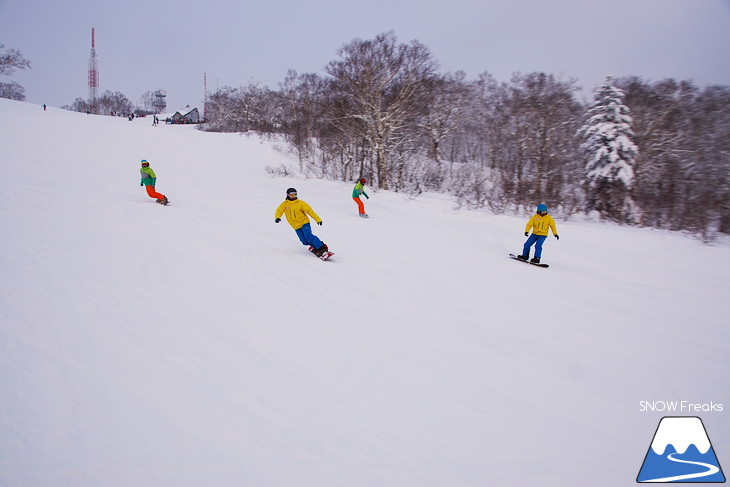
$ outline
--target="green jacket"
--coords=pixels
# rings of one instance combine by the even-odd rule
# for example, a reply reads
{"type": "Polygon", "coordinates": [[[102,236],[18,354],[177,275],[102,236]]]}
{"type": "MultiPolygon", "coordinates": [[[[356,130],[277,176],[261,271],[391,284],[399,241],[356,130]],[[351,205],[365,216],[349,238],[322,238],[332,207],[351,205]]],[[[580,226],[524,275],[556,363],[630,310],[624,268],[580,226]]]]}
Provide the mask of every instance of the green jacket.
{"type": "Polygon", "coordinates": [[[141,184],[144,184],[146,186],[155,186],[156,178],[155,172],[149,166],[140,169],[141,177],[141,184]]]}
{"type": "Polygon", "coordinates": [[[363,184],[358,181],[355,186],[353,190],[352,197],[355,198],[359,198],[361,194],[368,198],[370,197],[367,194],[364,190],[364,188],[363,184]]]}

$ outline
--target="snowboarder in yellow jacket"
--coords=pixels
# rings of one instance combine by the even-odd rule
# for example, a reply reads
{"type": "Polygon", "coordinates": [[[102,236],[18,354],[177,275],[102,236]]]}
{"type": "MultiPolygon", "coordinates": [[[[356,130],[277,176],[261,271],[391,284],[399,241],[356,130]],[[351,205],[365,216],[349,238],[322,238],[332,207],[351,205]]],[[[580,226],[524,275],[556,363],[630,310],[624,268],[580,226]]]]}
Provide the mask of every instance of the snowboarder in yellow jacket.
{"type": "Polygon", "coordinates": [[[537,208],[537,212],[528,222],[525,228],[525,234],[528,238],[523,247],[522,254],[517,256],[518,259],[528,261],[531,246],[535,244],[535,256],[529,261],[533,263],[540,263],[542,251],[542,246],[548,235],[548,230],[551,230],[555,238],[559,240],[559,236],[556,229],[555,221],[548,213],[548,207],[544,204],[539,204],[537,208]],[[532,228],[533,234],[529,233],[532,228]]]}
{"type": "Polygon", "coordinates": [[[319,257],[328,251],[328,246],[312,233],[310,222],[308,215],[312,217],[318,225],[322,226],[322,220],[307,203],[297,198],[297,190],[293,188],[288,188],[286,198],[275,211],[275,223],[279,223],[283,214],[289,223],[295,231],[302,244],[310,247],[310,251],[319,257]]]}

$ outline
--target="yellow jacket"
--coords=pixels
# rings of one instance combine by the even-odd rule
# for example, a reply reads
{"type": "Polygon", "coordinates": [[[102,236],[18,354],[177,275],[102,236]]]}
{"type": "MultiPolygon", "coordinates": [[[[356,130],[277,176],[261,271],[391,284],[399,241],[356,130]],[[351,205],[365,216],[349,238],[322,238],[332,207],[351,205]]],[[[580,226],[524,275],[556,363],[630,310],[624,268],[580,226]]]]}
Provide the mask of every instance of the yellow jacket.
{"type": "Polygon", "coordinates": [[[535,214],[528,222],[525,228],[525,232],[529,232],[532,228],[534,234],[541,236],[548,236],[548,229],[552,230],[553,235],[557,234],[556,226],[554,220],[550,215],[540,216],[539,214],[535,214]]]}
{"type": "Polygon", "coordinates": [[[307,203],[299,199],[293,200],[286,199],[275,211],[275,219],[281,217],[284,213],[288,222],[295,230],[310,222],[307,215],[311,216],[318,223],[322,221],[321,219],[312,209],[307,203]]]}

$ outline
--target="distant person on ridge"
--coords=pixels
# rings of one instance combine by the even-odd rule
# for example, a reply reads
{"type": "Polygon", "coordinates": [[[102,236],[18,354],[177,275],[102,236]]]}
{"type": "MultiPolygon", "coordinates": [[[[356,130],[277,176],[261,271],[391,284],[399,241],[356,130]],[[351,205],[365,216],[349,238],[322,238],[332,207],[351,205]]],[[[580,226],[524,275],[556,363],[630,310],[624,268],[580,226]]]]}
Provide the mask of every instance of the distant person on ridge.
{"type": "Polygon", "coordinates": [[[364,218],[368,218],[368,215],[365,211],[364,204],[359,196],[363,195],[366,199],[370,198],[364,190],[364,186],[366,182],[366,178],[360,178],[354,187],[352,197],[358,206],[359,216],[364,218]]]}
{"type": "Polygon", "coordinates": [[[535,244],[535,255],[529,262],[539,264],[541,257],[543,244],[548,235],[548,229],[551,230],[555,238],[559,240],[554,219],[548,215],[548,207],[544,204],[539,204],[537,208],[537,212],[528,222],[526,226],[524,235],[529,237],[523,247],[522,254],[516,256],[518,259],[528,261],[531,246],[535,244]],[[532,228],[533,234],[528,233],[532,228]]]}
{"type": "Polygon", "coordinates": [[[166,196],[160,193],[156,192],[155,186],[156,182],[156,175],[150,166],[148,160],[144,159],[141,162],[141,167],[140,171],[141,175],[141,181],[140,186],[145,185],[147,193],[151,198],[155,198],[157,202],[164,205],[168,205],[168,200],[166,196]]]}
{"type": "Polygon", "coordinates": [[[322,220],[307,203],[297,198],[297,190],[293,188],[288,188],[286,192],[286,199],[278,207],[275,211],[275,223],[280,223],[282,214],[295,231],[300,240],[303,245],[309,246],[309,250],[321,259],[326,259],[331,255],[326,244],[321,241],[318,237],[312,234],[310,221],[307,215],[311,216],[318,225],[322,226],[322,220]]]}

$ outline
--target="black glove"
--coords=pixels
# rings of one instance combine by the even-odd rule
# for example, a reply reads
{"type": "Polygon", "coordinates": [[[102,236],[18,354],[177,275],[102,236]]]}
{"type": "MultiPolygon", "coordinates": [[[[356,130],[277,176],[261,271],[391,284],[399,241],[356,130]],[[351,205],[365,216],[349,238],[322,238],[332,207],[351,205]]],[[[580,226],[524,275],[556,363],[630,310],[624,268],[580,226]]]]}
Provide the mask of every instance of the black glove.
{"type": "Polygon", "coordinates": [[[143,184],[141,181],[140,186],[143,186],[143,184]]]}
{"type": "Polygon", "coordinates": [[[559,239],[559,235],[555,234],[557,235],[554,235],[556,239],[560,240],[559,239]]]}
{"type": "Polygon", "coordinates": [[[366,199],[369,199],[369,196],[367,195],[365,195],[366,199]]]}
{"type": "Polygon", "coordinates": [[[316,223],[318,224],[316,225],[322,226],[322,221],[320,221],[316,223]]]}
{"type": "Polygon", "coordinates": [[[529,236],[529,232],[524,232],[525,237],[526,236],[529,236]]]}
{"type": "Polygon", "coordinates": [[[282,220],[279,218],[277,218],[274,220],[276,224],[277,223],[278,223],[282,220]]]}

